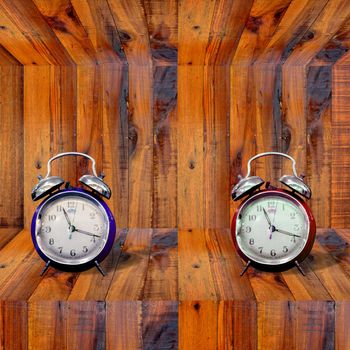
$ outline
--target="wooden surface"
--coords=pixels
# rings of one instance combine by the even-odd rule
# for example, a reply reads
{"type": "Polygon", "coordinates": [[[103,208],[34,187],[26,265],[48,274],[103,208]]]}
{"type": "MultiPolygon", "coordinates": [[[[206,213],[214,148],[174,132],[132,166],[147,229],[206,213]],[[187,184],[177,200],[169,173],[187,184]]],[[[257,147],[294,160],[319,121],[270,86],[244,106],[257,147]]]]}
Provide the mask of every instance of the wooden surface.
{"type": "MultiPolygon", "coordinates": [[[[216,0],[210,1],[140,0],[3,0],[0,5],[0,67],[1,77],[0,114],[2,122],[0,152],[2,162],[0,173],[6,191],[0,211],[0,227],[28,227],[35,207],[29,196],[38,174],[45,174],[47,158],[60,151],[76,151],[89,152],[96,159],[98,170],[104,172],[113,194],[110,203],[119,227],[178,228],[229,228],[231,218],[238,204],[230,200],[230,190],[240,174],[245,176],[247,160],[256,153],[270,150],[287,152],[297,159],[297,171],[304,174],[313,194],[310,204],[319,227],[350,227],[350,179],[348,173],[348,111],[350,28],[350,2],[342,0],[216,0]]],[[[290,173],[290,164],[271,158],[254,163],[253,171],[274,185],[281,174],[290,173]]],[[[80,158],[57,161],[54,172],[75,184],[78,177],[89,170],[88,163],[80,158]]]]}
{"type": "Polygon", "coordinates": [[[44,264],[34,250],[28,230],[23,230],[7,242],[3,242],[0,252],[0,316],[2,320],[0,330],[0,348],[21,349],[53,348],[62,349],[140,349],[192,349],[199,346],[204,349],[297,349],[306,347],[312,349],[347,349],[350,345],[350,336],[347,330],[350,308],[350,230],[319,229],[314,247],[310,255],[302,264],[307,276],[303,277],[296,268],[280,273],[268,273],[250,269],[243,277],[239,276],[244,264],[235,252],[228,229],[189,229],[185,230],[169,229],[131,229],[119,230],[112,251],[102,264],[108,275],[103,278],[95,268],[81,273],[68,273],[50,269],[43,278],[39,276],[44,264]]]}

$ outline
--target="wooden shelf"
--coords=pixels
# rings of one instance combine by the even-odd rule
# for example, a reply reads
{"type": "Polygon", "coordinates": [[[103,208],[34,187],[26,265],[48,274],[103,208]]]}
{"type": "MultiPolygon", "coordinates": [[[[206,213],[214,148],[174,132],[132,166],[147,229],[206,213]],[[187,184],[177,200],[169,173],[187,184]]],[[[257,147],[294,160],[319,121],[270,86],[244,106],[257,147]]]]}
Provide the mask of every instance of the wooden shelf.
{"type": "MultiPolygon", "coordinates": [[[[118,231],[113,251],[102,264],[109,274],[104,278],[94,269],[81,273],[68,273],[50,269],[44,277],[39,276],[44,264],[34,250],[28,230],[22,230],[10,240],[0,240],[0,283],[1,315],[0,342],[5,348],[60,349],[90,348],[129,349],[139,348],[152,349],[257,349],[332,348],[345,349],[350,347],[350,336],[348,330],[350,319],[350,230],[319,229],[311,256],[301,264],[306,273],[305,278],[295,269],[280,273],[264,273],[251,269],[242,277],[238,276],[243,266],[233,247],[228,229],[194,230],[160,229],[124,229],[118,231]]],[[[0,231],[3,236],[10,231],[0,231]]]]}

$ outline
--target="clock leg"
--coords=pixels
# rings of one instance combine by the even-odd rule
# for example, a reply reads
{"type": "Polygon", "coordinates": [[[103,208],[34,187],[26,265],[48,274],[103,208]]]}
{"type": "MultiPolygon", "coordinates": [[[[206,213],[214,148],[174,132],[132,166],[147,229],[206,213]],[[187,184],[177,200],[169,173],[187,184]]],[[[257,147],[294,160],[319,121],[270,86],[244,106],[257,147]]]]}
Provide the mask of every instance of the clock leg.
{"type": "Polygon", "coordinates": [[[251,263],[250,259],[244,267],[240,275],[241,276],[243,276],[249,267],[251,263]]]}
{"type": "Polygon", "coordinates": [[[40,275],[41,276],[43,276],[45,274],[49,267],[51,262],[52,261],[48,260],[40,275]]]}
{"type": "Polygon", "coordinates": [[[306,275],[302,268],[301,267],[297,260],[296,259],[295,264],[300,272],[301,272],[301,273],[304,277],[306,275]]]}
{"type": "Polygon", "coordinates": [[[95,262],[94,262],[96,267],[101,274],[102,274],[105,278],[106,274],[103,270],[102,268],[96,260],[95,262]]]}

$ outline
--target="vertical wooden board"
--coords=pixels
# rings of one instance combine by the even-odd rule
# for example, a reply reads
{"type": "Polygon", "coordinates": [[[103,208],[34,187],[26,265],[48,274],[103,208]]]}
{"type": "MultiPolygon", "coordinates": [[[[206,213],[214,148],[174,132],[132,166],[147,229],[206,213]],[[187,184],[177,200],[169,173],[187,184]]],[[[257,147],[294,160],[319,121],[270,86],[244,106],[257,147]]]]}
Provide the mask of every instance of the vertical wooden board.
{"type": "Polygon", "coordinates": [[[332,140],[331,105],[332,73],[331,66],[310,66],[307,75],[307,173],[308,175],[307,182],[310,187],[312,192],[311,205],[318,227],[329,227],[331,223],[331,192],[329,189],[331,188],[332,140]]]}
{"type": "Polygon", "coordinates": [[[122,350],[126,349],[135,350],[142,348],[142,327],[141,323],[142,317],[142,308],[141,301],[110,301],[106,303],[106,348],[112,350],[122,350]]]}
{"type": "Polygon", "coordinates": [[[0,118],[1,122],[0,131],[0,156],[1,162],[0,175],[2,187],[7,190],[2,193],[2,204],[0,207],[0,227],[18,227],[23,226],[23,68],[18,65],[0,65],[0,86],[1,90],[0,101],[0,118]]]}
{"type": "Polygon", "coordinates": [[[51,64],[56,65],[68,65],[73,63],[69,55],[56,36],[50,27],[45,21],[38,9],[32,1],[10,0],[2,0],[0,8],[12,22],[24,35],[31,45],[38,51],[41,56],[51,64]]]}
{"type": "Polygon", "coordinates": [[[206,51],[205,63],[211,65],[225,65],[231,62],[238,44],[241,35],[250,12],[254,0],[241,0],[237,1],[229,0],[221,0],[219,1],[215,1],[215,5],[213,14],[213,18],[211,23],[209,39],[206,51]]]}
{"type": "Polygon", "coordinates": [[[218,308],[218,349],[237,349],[252,350],[257,348],[257,316],[256,301],[236,301],[220,301],[218,308]]]}
{"type": "Polygon", "coordinates": [[[97,59],[99,63],[111,62],[120,62],[125,61],[125,54],[122,48],[120,37],[109,6],[107,0],[71,0],[74,10],[80,21],[95,50],[96,59],[97,59]]]}
{"type": "Polygon", "coordinates": [[[67,331],[66,329],[67,337],[67,349],[106,349],[106,313],[105,302],[99,301],[74,301],[72,302],[67,302],[66,310],[67,314],[67,331]]]}
{"type": "Polygon", "coordinates": [[[3,308],[3,343],[4,349],[15,350],[24,350],[28,348],[28,318],[27,301],[11,301],[7,300],[2,302],[3,308]]]}
{"type": "Polygon", "coordinates": [[[230,222],[229,212],[230,204],[230,186],[229,163],[229,140],[228,136],[229,122],[229,81],[227,78],[229,75],[229,67],[215,66],[205,66],[204,71],[204,91],[203,95],[204,107],[203,125],[204,141],[203,179],[204,227],[209,228],[230,227],[230,222]]]}
{"type": "MultiPolygon", "coordinates": [[[[50,114],[51,136],[51,142],[50,149],[53,155],[63,152],[76,151],[76,68],[73,66],[50,66],[50,114]]],[[[61,176],[66,181],[74,181],[76,178],[76,159],[68,157],[58,160],[53,163],[53,174],[61,176]]]]}
{"type": "Polygon", "coordinates": [[[16,236],[21,230],[21,228],[16,227],[12,227],[10,228],[0,228],[0,250],[16,236]]]}
{"type": "Polygon", "coordinates": [[[111,10],[116,26],[117,26],[120,37],[129,65],[149,65],[151,62],[151,53],[150,46],[147,23],[143,1],[135,0],[107,0],[111,10]]]}
{"type": "Polygon", "coordinates": [[[203,150],[204,140],[203,131],[204,109],[203,102],[204,70],[204,66],[178,66],[178,125],[181,126],[178,130],[178,140],[177,144],[178,156],[178,190],[177,194],[178,206],[178,226],[180,229],[185,228],[200,228],[204,226],[203,179],[203,150]]]}
{"type": "Polygon", "coordinates": [[[179,273],[179,300],[216,300],[217,298],[214,282],[211,270],[210,262],[206,244],[205,230],[197,229],[191,229],[187,230],[180,230],[178,235],[179,273]]]}
{"type": "Polygon", "coordinates": [[[178,300],[178,234],[176,229],[155,229],[152,235],[150,255],[146,280],[144,290],[143,300],[178,300]]]}
{"type": "Polygon", "coordinates": [[[205,301],[181,301],[179,304],[179,348],[185,350],[199,349],[208,350],[213,350],[218,349],[217,340],[218,342],[218,303],[215,301],[207,300],[205,301]]]}
{"type": "Polygon", "coordinates": [[[247,275],[240,276],[243,266],[241,258],[238,255],[230,237],[230,231],[227,229],[210,229],[205,231],[206,238],[206,242],[215,289],[218,296],[218,300],[254,300],[255,298],[247,275]]]}
{"type": "Polygon", "coordinates": [[[293,327],[293,316],[291,308],[294,306],[289,301],[279,301],[259,302],[257,306],[257,327],[258,349],[295,349],[295,337],[293,327]]]}
{"type": "Polygon", "coordinates": [[[96,62],[95,51],[93,46],[72,5],[70,0],[53,0],[49,1],[43,0],[32,0],[42,15],[46,22],[51,28],[64,48],[72,58],[76,64],[83,65],[93,64],[96,62]]]}
{"type": "Polygon", "coordinates": [[[153,156],[154,172],[153,177],[154,181],[153,198],[153,227],[177,227],[177,126],[177,66],[171,66],[164,67],[160,66],[155,66],[153,72],[153,84],[154,88],[153,93],[153,136],[154,140],[153,151],[153,156]]]}
{"type": "Polygon", "coordinates": [[[335,305],[335,349],[339,350],[344,349],[350,348],[350,335],[349,331],[350,313],[350,301],[343,301],[341,302],[336,302],[335,305]]]}
{"type": "Polygon", "coordinates": [[[350,153],[350,145],[348,141],[348,137],[350,129],[350,122],[348,117],[349,105],[350,68],[349,59],[350,55],[346,55],[340,63],[333,66],[332,99],[332,169],[331,192],[332,199],[331,210],[331,227],[338,228],[348,227],[350,223],[350,208],[349,204],[350,196],[350,174],[348,157],[350,153]]]}
{"type": "Polygon", "coordinates": [[[153,59],[156,65],[159,65],[178,62],[177,61],[178,31],[178,2],[175,0],[144,0],[144,4],[149,36],[151,51],[153,59]]]}
{"type": "Polygon", "coordinates": [[[67,345],[67,307],[65,302],[59,301],[46,301],[40,300],[40,301],[28,303],[28,349],[32,350],[41,349],[52,349],[63,350],[68,348],[67,345]]]}
{"type": "MultiPolygon", "coordinates": [[[[247,170],[247,162],[256,152],[256,128],[255,105],[255,94],[253,93],[254,79],[253,69],[248,62],[247,64],[235,64],[231,66],[230,71],[230,132],[230,181],[231,187],[239,181],[239,175],[245,177],[247,170]]],[[[232,218],[235,210],[238,208],[239,202],[231,201],[230,210],[230,218],[232,218]]],[[[254,163],[253,171],[256,168],[254,163]]]]}
{"type": "Polygon", "coordinates": [[[110,187],[112,192],[112,196],[108,204],[113,212],[118,227],[128,227],[128,212],[130,203],[128,195],[128,113],[127,109],[128,93],[128,72],[127,67],[114,64],[103,64],[102,69],[103,105],[103,170],[106,176],[106,182],[110,187]]]}
{"type": "Polygon", "coordinates": [[[128,106],[129,110],[129,201],[129,227],[152,227],[153,193],[153,128],[152,105],[152,67],[148,66],[141,66],[129,65],[129,102],[128,106]]]}
{"type": "Polygon", "coordinates": [[[180,0],[178,4],[178,51],[179,49],[178,58],[179,65],[204,65],[206,52],[209,39],[210,29],[214,13],[215,1],[211,0],[206,0],[199,3],[194,0],[180,0]]]}
{"type": "MultiPolygon", "coordinates": [[[[282,93],[281,89],[282,81],[281,67],[275,63],[269,63],[265,64],[259,63],[254,65],[255,108],[256,118],[256,152],[259,153],[271,151],[283,151],[282,146],[282,118],[281,107],[282,103],[281,98],[282,93]]],[[[273,185],[277,185],[281,175],[281,165],[284,158],[275,157],[269,157],[256,161],[256,173],[266,181],[270,181],[273,185]]]]}
{"type": "MultiPolygon", "coordinates": [[[[298,175],[302,174],[306,175],[307,165],[307,157],[306,120],[305,116],[306,112],[306,100],[307,82],[306,77],[307,71],[305,66],[295,66],[287,64],[284,64],[282,68],[282,93],[283,115],[282,120],[284,137],[288,138],[284,147],[286,152],[295,159],[298,175]]],[[[291,165],[289,161],[285,161],[283,164],[283,174],[291,174],[291,165]]]]}
{"type": "MultiPolygon", "coordinates": [[[[102,135],[103,131],[102,116],[102,91],[101,66],[94,66],[78,66],[77,69],[77,150],[90,155],[95,159],[97,171],[99,173],[102,167],[102,135]]],[[[92,168],[90,162],[84,158],[79,157],[77,161],[78,163],[78,178],[89,171],[87,170],[92,168]]]]}
{"type": "Polygon", "coordinates": [[[114,275],[115,269],[119,261],[127,232],[127,228],[122,230],[117,230],[116,237],[113,248],[112,249],[107,257],[100,265],[107,275],[104,276],[95,268],[80,273],[72,289],[68,298],[68,301],[79,300],[105,300],[107,294],[114,275]]]}
{"type": "Polygon", "coordinates": [[[50,146],[50,135],[51,131],[50,118],[51,111],[50,104],[50,66],[24,66],[24,143],[26,150],[24,154],[24,224],[26,228],[29,228],[37,203],[32,202],[30,195],[32,189],[38,181],[37,178],[38,173],[37,170],[40,169],[40,174],[45,176],[46,172],[46,161],[51,157],[50,146]]]}
{"type": "Polygon", "coordinates": [[[143,302],[142,307],[142,349],[148,350],[155,349],[178,349],[178,301],[151,301],[149,302],[143,302]]]}
{"type": "Polygon", "coordinates": [[[110,288],[106,298],[106,300],[142,300],[147,273],[150,252],[152,233],[152,229],[130,229],[123,247],[122,254],[118,262],[110,288]]]}
{"type": "Polygon", "coordinates": [[[334,313],[334,301],[326,301],[298,302],[300,301],[294,303],[292,310],[293,314],[293,325],[296,349],[334,349],[335,320],[334,313]]]}
{"type": "Polygon", "coordinates": [[[4,301],[0,300],[0,349],[3,350],[4,350],[4,329],[3,325],[4,325],[3,311],[3,307],[4,301]]]}

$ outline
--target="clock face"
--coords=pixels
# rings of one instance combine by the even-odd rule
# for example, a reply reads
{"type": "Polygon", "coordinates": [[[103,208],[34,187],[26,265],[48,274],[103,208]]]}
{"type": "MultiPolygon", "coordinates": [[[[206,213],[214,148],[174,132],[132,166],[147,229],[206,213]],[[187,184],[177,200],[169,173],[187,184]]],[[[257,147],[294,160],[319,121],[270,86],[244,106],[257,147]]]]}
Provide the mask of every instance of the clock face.
{"type": "Polygon", "coordinates": [[[235,237],[238,247],[245,256],[251,261],[267,265],[281,265],[295,260],[304,249],[309,239],[310,225],[308,214],[301,203],[292,196],[285,192],[267,191],[263,191],[254,195],[245,202],[243,204],[239,210],[236,221],[235,237]]]}
{"type": "Polygon", "coordinates": [[[107,213],[101,204],[93,197],[82,192],[66,191],[68,192],[59,193],[49,198],[40,209],[37,216],[36,225],[35,236],[38,247],[49,259],[59,264],[74,265],[80,265],[94,260],[101,252],[105,246],[108,239],[109,229],[109,222],[107,213]]]}

